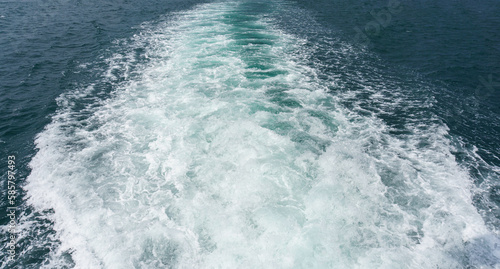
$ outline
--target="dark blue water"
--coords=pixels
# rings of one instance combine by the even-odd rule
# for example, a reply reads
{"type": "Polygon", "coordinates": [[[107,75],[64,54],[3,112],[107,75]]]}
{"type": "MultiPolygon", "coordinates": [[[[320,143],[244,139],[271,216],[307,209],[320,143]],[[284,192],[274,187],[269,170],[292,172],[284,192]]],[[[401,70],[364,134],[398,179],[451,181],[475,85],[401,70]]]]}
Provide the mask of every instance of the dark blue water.
{"type": "MultiPolygon", "coordinates": [[[[76,67],[83,63],[94,63],[96,69],[107,65],[100,60],[112,52],[106,51],[116,39],[129,37],[137,31],[136,27],[145,21],[153,20],[170,12],[188,8],[202,1],[144,1],[139,4],[131,1],[1,1],[0,6],[0,76],[1,144],[0,148],[2,157],[6,160],[7,156],[12,155],[16,156],[19,181],[20,185],[30,172],[28,166],[29,161],[35,153],[34,138],[50,121],[50,116],[57,109],[56,98],[62,93],[69,91],[77,85],[84,84],[95,80],[101,75],[97,72],[84,73],[75,71],[76,67]]],[[[37,213],[34,217],[44,228],[39,231],[25,231],[32,235],[19,242],[19,251],[24,251],[22,258],[7,266],[5,252],[2,254],[2,264],[8,268],[39,268],[50,254],[50,250],[57,242],[49,237],[53,234],[50,227],[52,223],[37,213]]],[[[1,202],[3,212],[7,205],[6,164],[2,168],[2,198],[1,202]]],[[[19,194],[16,199],[19,212],[31,212],[23,201],[24,192],[18,187],[19,194]]],[[[109,84],[98,85],[108,93],[113,86],[109,84]]],[[[3,225],[9,221],[4,213],[1,217],[3,225]]],[[[5,232],[2,236],[2,246],[8,241],[5,232]]]]}
{"type": "Polygon", "coordinates": [[[392,1],[399,4],[396,12],[386,16],[391,5],[391,1],[369,1],[371,3],[355,1],[298,1],[306,8],[314,10],[319,22],[326,27],[332,27],[342,30],[347,37],[351,37],[354,43],[367,46],[395,68],[404,68],[422,75],[425,79],[443,87],[439,92],[434,93],[441,104],[439,112],[453,132],[465,138],[474,145],[481,145],[481,156],[490,163],[498,164],[498,122],[490,119],[498,118],[500,109],[498,84],[499,76],[500,39],[498,26],[500,22],[500,18],[497,14],[500,7],[499,1],[392,1]],[[368,25],[374,22],[379,23],[379,30],[368,25]],[[367,37],[357,37],[360,29],[367,37]],[[386,26],[377,22],[378,15],[386,26]]]}
{"type": "MultiPolygon", "coordinates": [[[[498,242],[500,213],[500,1],[477,1],[156,1],[126,1],[0,1],[0,143],[2,183],[1,212],[7,209],[7,156],[15,156],[17,233],[16,254],[11,262],[5,247],[0,255],[3,268],[214,268],[401,268],[495,268],[500,266],[498,242]],[[234,185],[227,178],[240,179],[234,185]]],[[[7,247],[9,232],[2,230],[2,245],[7,247]]],[[[10,218],[2,213],[0,223],[6,228],[10,218]]]]}
{"type": "MultiPolygon", "coordinates": [[[[500,165],[500,73],[500,16],[498,16],[500,5],[499,1],[423,1],[372,1],[368,2],[350,1],[297,1],[300,5],[307,9],[313,10],[319,23],[326,27],[338,29],[351,41],[376,53],[391,68],[417,74],[421,79],[433,84],[433,89],[428,92],[438,103],[433,109],[450,129],[450,133],[462,142],[462,146],[469,149],[473,148],[478,155],[472,157],[460,150],[454,152],[458,161],[469,170],[477,185],[489,185],[475,201],[488,211],[496,212],[490,220],[498,225],[496,218],[500,215],[497,207],[488,204],[487,200],[495,204],[499,202],[498,168],[490,169],[500,165]],[[360,30],[365,36],[359,36],[360,30]]],[[[410,117],[402,113],[393,116],[404,118],[410,117]]],[[[398,119],[387,119],[392,122],[398,119]]]]}

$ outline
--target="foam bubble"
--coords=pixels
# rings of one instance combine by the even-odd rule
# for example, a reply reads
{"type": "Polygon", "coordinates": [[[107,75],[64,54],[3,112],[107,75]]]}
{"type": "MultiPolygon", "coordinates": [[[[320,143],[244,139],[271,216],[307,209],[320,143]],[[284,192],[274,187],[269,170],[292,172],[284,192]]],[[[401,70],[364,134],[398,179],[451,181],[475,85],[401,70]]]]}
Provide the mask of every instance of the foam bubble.
{"type": "MultiPolygon", "coordinates": [[[[277,30],[272,20],[257,13],[245,12],[239,2],[222,2],[202,5],[190,11],[178,14],[174,20],[147,27],[129,43],[130,54],[116,54],[108,60],[107,80],[118,80],[115,71],[134,64],[133,53],[135,46],[143,46],[150,61],[134,69],[135,76],[122,75],[126,82],[118,83],[112,97],[79,112],[72,108],[78,100],[92,94],[91,87],[73,96],[61,96],[59,113],[36,140],[39,151],[30,164],[33,169],[26,187],[32,204],[40,209],[54,209],[55,228],[61,242],[60,252],[70,252],[76,268],[155,268],[164,267],[187,268],[407,268],[459,267],[469,264],[480,267],[497,265],[498,260],[497,239],[491,235],[471,202],[471,184],[467,174],[458,167],[450,152],[446,129],[438,123],[430,123],[425,126],[408,125],[409,134],[397,137],[383,120],[340,105],[345,96],[327,93],[331,82],[318,79],[318,71],[308,66],[296,52],[308,53],[300,39],[277,30]]],[[[365,86],[361,91],[374,93],[371,100],[383,102],[384,96],[377,90],[365,86]]],[[[344,48],[338,54],[356,53],[351,49],[344,48]]]]}

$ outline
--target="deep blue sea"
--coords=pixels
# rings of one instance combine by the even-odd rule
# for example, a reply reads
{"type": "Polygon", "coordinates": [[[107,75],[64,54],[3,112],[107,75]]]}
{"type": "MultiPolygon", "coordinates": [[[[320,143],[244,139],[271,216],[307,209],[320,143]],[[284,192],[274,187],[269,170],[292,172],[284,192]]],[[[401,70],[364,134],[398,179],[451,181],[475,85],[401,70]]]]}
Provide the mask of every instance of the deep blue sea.
{"type": "Polygon", "coordinates": [[[0,0],[0,182],[1,268],[415,268],[500,268],[500,0],[443,0],[143,0],[87,0],[0,0]]]}

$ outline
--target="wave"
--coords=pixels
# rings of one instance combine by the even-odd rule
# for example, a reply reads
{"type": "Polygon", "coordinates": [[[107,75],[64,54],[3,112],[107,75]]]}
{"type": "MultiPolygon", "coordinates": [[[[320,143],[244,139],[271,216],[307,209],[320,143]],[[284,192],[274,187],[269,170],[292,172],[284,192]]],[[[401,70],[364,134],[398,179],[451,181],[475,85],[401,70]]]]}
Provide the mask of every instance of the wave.
{"type": "MultiPolygon", "coordinates": [[[[393,78],[381,76],[376,87],[365,79],[373,75],[361,71],[325,78],[307,59],[313,49],[303,39],[283,31],[265,11],[293,8],[283,2],[221,2],[202,5],[159,22],[143,25],[141,33],[117,46],[122,49],[108,59],[107,79],[114,83],[114,90],[104,99],[91,86],[69,92],[59,98],[59,108],[52,121],[36,139],[38,152],[31,162],[32,172],[25,187],[31,204],[39,210],[53,209],[54,228],[61,244],[45,267],[68,267],[66,256],[69,252],[75,268],[382,268],[396,267],[421,268],[479,266],[499,266],[498,239],[488,228],[472,203],[473,186],[470,177],[455,161],[446,126],[438,120],[407,122],[400,133],[379,117],[401,102],[408,107],[422,106],[421,101],[406,98],[393,78]],[[386,110],[369,111],[376,103],[386,106],[386,110]],[[138,49],[147,61],[137,62],[138,49]],[[345,90],[356,80],[356,90],[345,90]],[[348,83],[342,77],[357,77],[348,83]]],[[[336,57],[353,58],[366,53],[334,39],[331,53],[336,57]]]]}

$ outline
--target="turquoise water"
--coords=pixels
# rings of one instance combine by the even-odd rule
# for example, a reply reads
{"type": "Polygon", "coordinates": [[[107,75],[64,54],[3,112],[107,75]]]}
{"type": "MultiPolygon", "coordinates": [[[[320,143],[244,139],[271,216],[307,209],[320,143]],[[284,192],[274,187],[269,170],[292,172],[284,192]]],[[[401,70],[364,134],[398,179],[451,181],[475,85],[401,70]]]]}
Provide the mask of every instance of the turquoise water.
{"type": "MultiPolygon", "coordinates": [[[[273,1],[221,1],[185,4],[153,2],[139,9],[132,3],[62,3],[41,5],[47,17],[38,25],[52,25],[53,36],[40,36],[4,19],[10,38],[2,38],[2,44],[14,44],[20,30],[39,52],[25,45],[1,55],[11,62],[0,69],[5,75],[4,116],[11,122],[2,134],[5,155],[17,155],[20,185],[17,257],[12,263],[2,252],[2,266],[6,268],[496,268],[500,266],[496,188],[498,183],[497,92],[491,90],[486,98],[468,85],[460,72],[445,72],[434,65],[435,74],[417,59],[401,62],[406,49],[387,51],[397,30],[388,27],[362,44],[349,31],[348,15],[387,7],[334,2],[326,5],[277,0],[273,1]],[[479,136],[468,124],[485,121],[479,128],[488,130],[479,136]],[[461,88],[450,82],[454,77],[462,79],[461,88]],[[25,71],[29,73],[21,83],[17,76],[25,71]],[[74,17],[59,17],[72,9],[74,17]],[[337,7],[340,16],[328,15],[337,7]],[[22,48],[37,55],[22,54],[22,48]]],[[[402,27],[401,34],[414,30],[401,17],[410,10],[407,3],[394,17],[393,28],[402,27]]],[[[22,12],[21,4],[2,3],[6,7],[22,12]]],[[[363,17],[356,17],[355,25],[364,26],[363,17]]],[[[6,243],[8,234],[4,228],[1,239],[6,243]]],[[[475,74],[488,78],[479,67],[475,74]]]]}

